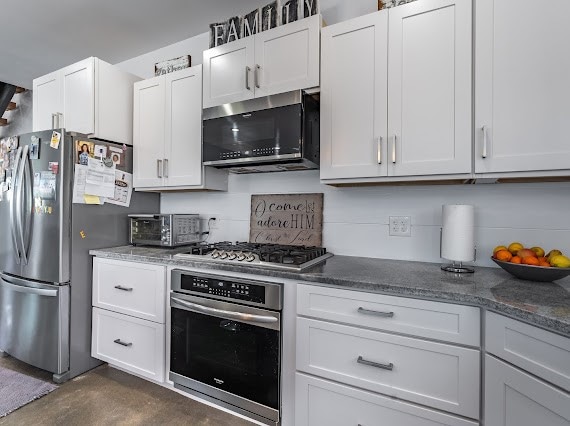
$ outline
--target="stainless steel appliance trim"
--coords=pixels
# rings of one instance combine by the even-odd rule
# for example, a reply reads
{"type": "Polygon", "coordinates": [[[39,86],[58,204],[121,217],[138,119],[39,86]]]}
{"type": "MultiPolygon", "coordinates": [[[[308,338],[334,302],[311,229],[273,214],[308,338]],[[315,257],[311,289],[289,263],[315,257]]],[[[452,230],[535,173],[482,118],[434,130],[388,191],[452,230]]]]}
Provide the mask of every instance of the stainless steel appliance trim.
{"type": "Polygon", "coordinates": [[[182,386],[184,391],[195,391],[193,392],[188,392],[200,397],[209,396],[216,404],[221,405],[227,404],[225,408],[244,410],[240,413],[250,417],[255,414],[256,420],[265,421],[270,420],[274,422],[279,422],[280,418],[280,411],[247,399],[228,392],[178,374],[171,371],[168,378],[175,383],[182,386]],[[256,416],[262,417],[261,419],[256,416]]]}
{"type": "Polygon", "coordinates": [[[274,316],[258,315],[254,315],[242,312],[223,310],[185,301],[179,298],[171,297],[171,301],[176,303],[195,312],[208,314],[214,316],[224,316],[229,319],[234,319],[245,322],[260,323],[267,323],[269,324],[279,322],[278,318],[274,316]]]}
{"type": "Polygon", "coordinates": [[[4,274],[0,274],[0,284],[13,290],[21,293],[25,293],[32,294],[49,297],[57,297],[58,293],[58,289],[54,288],[48,285],[44,285],[37,283],[34,287],[30,286],[27,281],[12,277],[4,274]]]}
{"type": "Polygon", "coordinates": [[[16,252],[16,260],[19,265],[21,261],[21,255],[20,248],[18,243],[17,228],[17,224],[15,220],[15,216],[17,215],[16,209],[18,208],[18,182],[17,178],[20,165],[20,158],[22,154],[22,149],[23,148],[19,147],[16,153],[15,160],[15,167],[13,172],[12,181],[12,188],[10,210],[10,218],[11,230],[12,238],[16,252]]]}
{"type": "Polygon", "coordinates": [[[202,163],[205,165],[221,165],[228,164],[251,163],[258,163],[273,162],[276,160],[297,159],[302,157],[302,153],[296,153],[294,154],[272,155],[268,156],[250,157],[221,160],[207,161],[202,163]]]}
{"type": "Polygon", "coordinates": [[[261,97],[233,103],[229,103],[203,110],[203,120],[207,120],[241,114],[245,114],[261,110],[293,105],[302,103],[303,95],[301,90],[297,90],[289,92],[273,95],[261,97]]]}
{"type": "Polygon", "coordinates": [[[171,273],[171,287],[172,291],[196,296],[201,298],[208,297],[237,304],[246,305],[268,309],[278,310],[282,310],[282,298],[283,284],[279,283],[262,281],[212,274],[204,274],[191,272],[178,269],[174,269],[171,273]],[[195,276],[199,278],[219,280],[227,280],[234,283],[256,285],[265,287],[265,303],[261,303],[239,300],[217,295],[213,295],[197,292],[190,290],[182,289],[181,284],[181,279],[182,275],[188,275],[195,276]]]}
{"type": "Polygon", "coordinates": [[[381,369],[392,371],[394,366],[393,363],[385,364],[372,361],[366,360],[361,356],[360,355],[357,359],[357,363],[364,365],[370,366],[381,369]]]}
{"type": "Polygon", "coordinates": [[[240,305],[234,302],[228,302],[210,299],[202,297],[171,293],[170,299],[172,307],[220,318],[241,322],[252,323],[257,327],[280,331],[280,327],[281,317],[279,313],[249,306],[240,305]],[[262,317],[274,317],[276,320],[272,322],[263,322],[257,321],[255,317],[262,317]],[[213,311],[208,312],[203,308],[209,308],[213,311]],[[194,305],[200,306],[196,309],[194,305]]]}
{"type": "Polygon", "coordinates": [[[357,311],[362,314],[376,316],[387,318],[391,318],[394,316],[394,312],[385,312],[370,310],[366,309],[362,307],[359,307],[357,311]]]}

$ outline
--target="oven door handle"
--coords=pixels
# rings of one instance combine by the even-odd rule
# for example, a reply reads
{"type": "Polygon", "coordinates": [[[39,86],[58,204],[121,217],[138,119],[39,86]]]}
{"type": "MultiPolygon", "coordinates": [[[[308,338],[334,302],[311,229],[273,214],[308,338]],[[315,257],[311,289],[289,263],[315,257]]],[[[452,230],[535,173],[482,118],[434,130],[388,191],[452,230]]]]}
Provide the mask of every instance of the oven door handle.
{"type": "Polygon", "coordinates": [[[171,297],[171,301],[176,303],[189,310],[201,313],[223,316],[227,318],[245,322],[266,323],[275,323],[279,321],[278,317],[257,315],[231,311],[223,310],[189,302],[173,297],[171,297]]]}

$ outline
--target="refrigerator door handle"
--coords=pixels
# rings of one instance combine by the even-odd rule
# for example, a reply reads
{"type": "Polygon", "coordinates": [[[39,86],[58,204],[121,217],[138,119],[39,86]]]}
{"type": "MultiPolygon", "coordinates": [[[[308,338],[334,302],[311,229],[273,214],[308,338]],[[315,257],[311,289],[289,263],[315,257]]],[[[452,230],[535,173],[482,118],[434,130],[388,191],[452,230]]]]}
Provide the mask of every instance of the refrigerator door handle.
{"type": "Polygon", "coordinates": [[[10,209],[10,225],[12,236],[12,238],[16,254],[16,258],[17,264],[21,264],[21,256],[20,247],[18,243],[17,228],[17,224],[15,221],[15,217],[17,214],[16,210],[19,204],[18,177],[19,168],[21,164],[20,159],[22,153],[22,149],[23,148],[19,147],[16,153],[15,160],[15,166],[13,171],[12,180],[12,191],[10,209]]]}
{"type": "Polygon", "coordinates": [[[21,163],[18,169],[18,178],[17,199],[18,201],[16,205],[17,213],[17,223],[19,234],[18,236],[21,250],[21,255],[23,264],[27,265],[28,261],[26,251],[24,234],[23,223],[24,208],[23,191],[25,188],[24,173],[28,164],[27,160],[29,147],[26,145],[23,150],[21,161],[21,163]]]}
{"type": "MultiPolygon", "coordinates": [[[[25,193],[26,201],[25,209],[24,224],[22,231],[24,244],[23,243],[22,249],[26,265],[27,264],[30,247],[30,238],[32,234],[34,202],[33,197],[33,179],[31,166],[29,162],[29,149],[24,157],[23,155],[24,169],[24,178],[23,185],[25,193]]],[[[28,149],[28,146],[24,147],[28,149]]]]}
{"type": "Polygon", "coordinates": [[[25,281],[21,280],[8,276],[4,274],[0,274],[0,285],[21,293],[32,294],[42,296],[53,297],[57,297],[58,293],[58,289],[49,288],[45,285],[38,284],[38,287],[33,287],[26,285],[25,281]]]}

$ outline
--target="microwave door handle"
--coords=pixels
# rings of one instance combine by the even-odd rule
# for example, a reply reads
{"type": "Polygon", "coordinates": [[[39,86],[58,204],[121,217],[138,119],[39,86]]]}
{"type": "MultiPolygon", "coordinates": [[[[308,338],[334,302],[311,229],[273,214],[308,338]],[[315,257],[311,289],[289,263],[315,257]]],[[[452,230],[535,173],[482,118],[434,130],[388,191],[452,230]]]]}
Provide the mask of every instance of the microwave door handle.
{"type": "Polygon", "coordinates": [[[15,160],[15,167],[13,171],[12,180],[12,190],[10,206],[10,225],[12,236],[12,238],[16,254],[17,264],[20,264],[20,260],[21,256],[20,247],[18,242],[17,229],[17,224],[15,218],[17,215],[16,209],[17,209],[19,200],[18,181],[18,174],[20,165],[20,158],[22,153],[22,149],[23,148],[19,147],[16,153],[15,160]]]}
{"type": "Polygon", "coordinates": [[[266,323],[266,324],[275,323],[279,321],[278,317],[257,315],[218,309],[186,301],[171,296],[172,301],[186,308],[191,311],[214,315],[222,315],[227,318],[245,322],[266,323]]]}
{"type": "Polygon", "coordinates": [[[24,210],[24,198],[23,196],[25,184],[24,179],[24,172],[26,169],[26,165],[28,157],[28,145],[26,145],[22,153],[22,158],[20,161],[20,166],[18,169],[18,197],[17,195],[18,202],[16,205],[17,213],[16,218],[18,227],[19,239],[22,258],[22,262],[26,265],[28,264],[28,258],[26,254],[26,247],[24,239],[24,227],[23,222],[24,210]]]}

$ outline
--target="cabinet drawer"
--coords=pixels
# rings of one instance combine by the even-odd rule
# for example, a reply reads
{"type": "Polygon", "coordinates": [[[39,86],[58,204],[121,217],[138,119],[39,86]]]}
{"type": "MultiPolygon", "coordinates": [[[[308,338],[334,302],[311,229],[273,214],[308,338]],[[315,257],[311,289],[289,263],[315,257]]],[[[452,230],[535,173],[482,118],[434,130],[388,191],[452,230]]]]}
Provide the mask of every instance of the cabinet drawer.
{"type": "Polygon", "coordinates": [[[297,369],[312,374],[340,382],[451,412],[475,419],[479,417],[480,352],[476,350],[362,329],[303,318],[297,318],[297,369]]]}
{"type": "Polygon", "coordinates": [[[160,324],[97,308],[93,308],[92,343],[92,356],[96,358],[125,369],[158,382],[164,382],[165,354],[165,326],[160,324]]]}
{"type": "Polygon", "coordinates": [[[488,312],[486,316],[486,334],[485,341],[486,351],[495,355],[566,390],[570,390],[570,339],[494,313],[488,312]]]}
{"type": "Polygon", "coordinates": [[[117,312],[160,323],[165,322],[166,291],[165,266],[129,262],[125,262],[107,259],[94,258],[93,269],[93,306],[117,312]]]}
{"type": "Polygon", "coordinates": [[[358,425],[378,425],[381,418],[383,425],[414,426],[433,426],[438,425],[461,426],[474,426],[478,423],[409,403],[353,388],[302,374],[296,373],[296,426],[335,426],[358,425]]]}
{"type": "Polygon", "coordinates": [[[480,308],[376,294],[300,284],[298,288],[297,299],[297,313],[301,315],[388,331],[473,346],[480,346],[480,308]]]}

